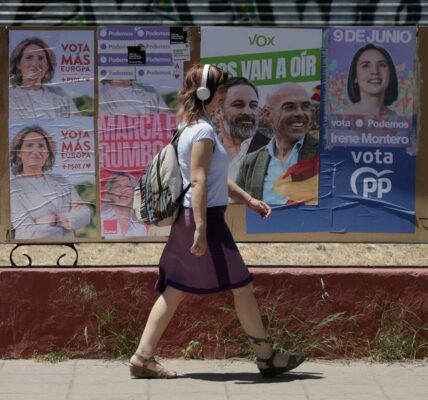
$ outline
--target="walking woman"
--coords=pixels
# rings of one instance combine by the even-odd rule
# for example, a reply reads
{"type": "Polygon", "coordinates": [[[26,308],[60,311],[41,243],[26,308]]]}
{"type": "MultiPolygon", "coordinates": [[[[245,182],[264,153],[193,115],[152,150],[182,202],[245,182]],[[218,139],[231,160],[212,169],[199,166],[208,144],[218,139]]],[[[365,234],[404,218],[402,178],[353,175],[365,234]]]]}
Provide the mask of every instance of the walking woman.
{"type": "Polygon", "coordinates": [[[256,300],[253,294],[252,277],[246,267],[225,221],[224,216],[229,196],[237,202],[245,203],[253,211],[267,219],[272,209],[265,203],[253,198],[228,178],[228,155],[217,136],[210,119],[222,100],[222,85],[227,81],[227,74],[217,67],[210,65],[194,65],[185,76],[184,85],[178,96],[180,104],[178,115],[181,127],[185,127],[180,136],[178,146],[178,155],[184,188],[191,182],[191,188],[186,194],[179,217],[172,227],[170,237],[159,262],[160,274],[156,289],[161,293],[150,313],[138,347],[130,362],[130,375],[139,378],[176,378],[176,374],[165,369],[153,357],[158,342],[180,303],[187,293],[206,294],[229,290],[233,292],[235,309],[241,324],[251,342],[257,357],[257,365],[263,377],[271,377],[294,368],[304,361],[304,356],[276,353],[268,341],[256,300]]]}

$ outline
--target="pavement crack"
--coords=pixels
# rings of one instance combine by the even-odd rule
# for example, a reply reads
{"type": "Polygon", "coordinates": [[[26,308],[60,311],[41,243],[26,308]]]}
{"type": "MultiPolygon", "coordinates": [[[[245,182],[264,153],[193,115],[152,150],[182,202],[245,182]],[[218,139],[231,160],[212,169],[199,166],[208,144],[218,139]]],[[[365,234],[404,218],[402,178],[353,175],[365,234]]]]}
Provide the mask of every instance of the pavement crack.
{"type": "Polygon", "coordinates": [[[225,374],[224,368],[222,368],[223,372],[223,383],[225,394],[227,400],[230,400],[230,394],[227,381],[225,374]]]}
{"type": "Polygon", "coordinates": [[[298,377],[299,382],[302,389],[304,393],[306,400],[310,400],[309,394],[308,393],[304,384],[304,382],[302,378],[298,377]]]}
{"type": "Polygon", "coordinates": [[[391,399],[386,393],[382,385],[378,380],[375,374],[374,374],[369,366],[366,366],[367,371],[368,369],[369,374],[372,378],[375,383],[380,390],[383,396],[383,399],[386,400],[391,400],[391,399]]]}
{"type": "Polygon", "coordinates": [[[146,380],[146,385],[145,385],[147,400],[150,400],[150,391],[151,383],[150,379],[146,379],[145,382],[146,380]]]}
{"type": "Polygon", "coordinates": [[[66,400],[70,400],[71,398],[71,394],[73,386],[77,368],[77,360],[75,360],[73,366],[72,375],[69,383],[67,389],[66,396],[66,400]]]}

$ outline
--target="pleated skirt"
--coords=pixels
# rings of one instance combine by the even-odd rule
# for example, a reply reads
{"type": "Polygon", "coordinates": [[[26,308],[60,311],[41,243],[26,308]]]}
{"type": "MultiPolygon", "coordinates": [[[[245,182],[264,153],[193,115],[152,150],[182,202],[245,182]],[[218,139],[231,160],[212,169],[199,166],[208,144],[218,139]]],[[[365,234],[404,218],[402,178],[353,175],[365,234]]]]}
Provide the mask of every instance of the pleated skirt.
{"type": "Polygon", "coordinates": [[[161,257],[159,265],[159,278],[155,288],[162,293],[166,287],[170,286],[183,291],[198,294],[206,294],[219,292],[247,285],[253,279],[241,256],[231,233],[225,221],[224,217],[226,206],[207,208],[207,236],[208,248],[204,256],[194,256],[189,252],[194,240],[195,225],[192,208],[182,208],[178,218],[172,226],[170,235],[161,257]]]}

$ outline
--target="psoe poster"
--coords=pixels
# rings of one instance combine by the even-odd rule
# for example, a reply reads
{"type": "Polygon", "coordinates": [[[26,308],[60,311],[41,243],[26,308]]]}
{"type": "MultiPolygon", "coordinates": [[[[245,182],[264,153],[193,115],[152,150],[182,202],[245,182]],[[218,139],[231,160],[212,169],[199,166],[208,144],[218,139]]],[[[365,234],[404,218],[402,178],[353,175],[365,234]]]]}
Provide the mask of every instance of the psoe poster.
{"type": "Polygon", "coordinates": [[[76,30],[10,30],[9,36],[9,120],[28,119],[48,119],[78,117],[94,117],[94,35],[92,31],[76,30]]]}
{"type": "Polygon", "coordinates": [[[96,238],[95,207],[96,198],[94,138],[92,118],[76,117],[73,121],[73,128],[70,128],[66,120],[12,120],[9,132],[10,188],[11,212],[11,219],[14,240],[27,239],[48,241],[55,240],[70,240],[75,241],[79,238],[96,238]]]}
{"type": "Polygon", "coordinates": [[[231,78],[226,86],[225,98],[216,120],[220,137],[229,154],[229,177],[254,197],[281,208],[318,204],[319,160],[319,121],[322,29],[248,28],[222,28],[208,27],[201,30],[201,62],[214,64],[228,72],[231,78]]]}

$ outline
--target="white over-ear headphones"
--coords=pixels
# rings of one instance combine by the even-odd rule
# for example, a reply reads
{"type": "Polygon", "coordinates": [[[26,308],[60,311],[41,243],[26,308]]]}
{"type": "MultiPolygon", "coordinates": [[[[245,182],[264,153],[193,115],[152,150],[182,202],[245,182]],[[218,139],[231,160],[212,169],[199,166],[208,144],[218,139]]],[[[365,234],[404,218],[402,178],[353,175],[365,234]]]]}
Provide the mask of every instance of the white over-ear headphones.
{"type": "Polygon", "coordinates": [[[204,101],[208,100],[209,99],[211,95],[211,91],[210,90],[207,86],[209,70],[210,68],[210,64],[205,64],[203,68],[201,83],[196,92],[196,95],[199,100],[204,101]]]}

